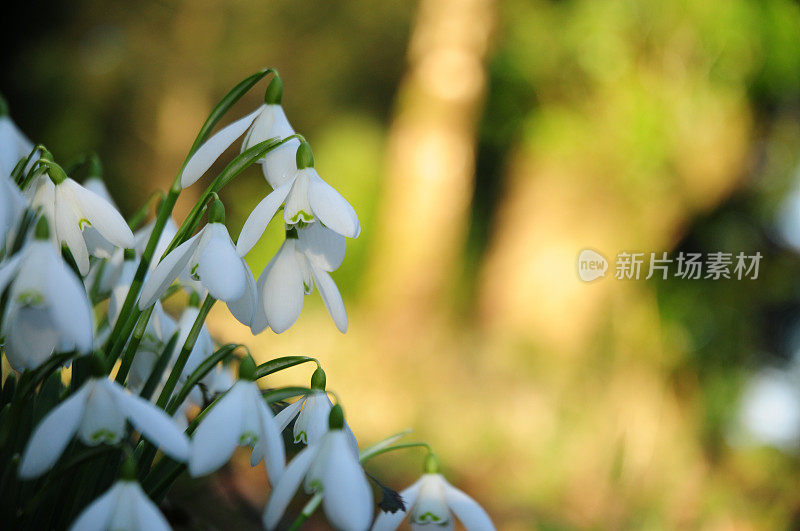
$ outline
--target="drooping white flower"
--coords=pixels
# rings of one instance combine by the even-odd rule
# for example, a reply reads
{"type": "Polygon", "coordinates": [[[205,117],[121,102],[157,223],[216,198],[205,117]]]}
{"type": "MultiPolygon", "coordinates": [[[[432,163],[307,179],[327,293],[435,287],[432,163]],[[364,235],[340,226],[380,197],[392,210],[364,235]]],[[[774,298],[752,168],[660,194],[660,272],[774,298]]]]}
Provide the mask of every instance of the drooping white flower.
{"type": "Polygon", "coordinates": [[[180,245],[163,258],[147,278],[143,286],[139,306],[142,310],[153,304],[179,276],[186,275],[199,282],[214,297],[227,303],[232,314],[242,323],[249,326],[252,320],[255,307],[255,281],[249,267],[241,256],[237,253],[224,223],[224,209],[221,202],[216,199],[209,212],[209,223],[194,236],[180,245]]]}
{"type": "Polygon", "coordinates": [[[478,503],[462,491],[453,486],[439,473],[425,473],[419,480],[400,493],[406,506],[406,511],[399,510],[394,513],[380,512],[373,525],[372,531],[395,531],[406,516],[410,514],[411,529],[454,529],[453,513],[458,518],[467,531],[495,531],[490,517],[478,503]]]}
{"type": "Polygon", "coordinates": [[[261,333],[268,325],[275,333],[281,333],[291,327],[297,320],[303,307],[304,297],[312,292],[316,284],[325,305],[338,329],[345,333],[349,324],[341,295],[329,273],[337,269],[343,261],[346,247],[344,238],[320,224],[312,224],[305,228],[289,231],[286,239],[279,250],[262,272],[256,285],[258,299],[251,327],[254,334],[261,333]]]}
{"type": "Polygon", "coordinates": [[[269,530],[276,529],[285,510],[302,481],[307,494],[321,493],[323,497],[323,506],[326,516],[334,528],[346,530],[364,530],[368,528],[373,514],[373,503],[372,494],[364,471],[351,449],[347,436],[343,430],[344,423],[341,407],[337,405],[331,409],[329,420],[329,429],[320,441],[307,447],[297,454],[289,464],[274,488],[267,503],[263,517],[264,526],[269,530]]]}
{"type": "Polygon", "coordinates": [[[69,248],[82,275],[86,275],[89,269],[89,250],[82,231],[90,225],[107,241],[122,248],[131,248],[134,243],[133,234],[124,219],[114,206],[97,194],[85,188],[64,174],[60,168],[51,161],[46,163],[49,174],[40,175],[31,186],[32,208],[41,208],[42,213],[51,224],[51,238],[59,247],[63,244],[69,248]]]}
{"type": "Polygon", "coordinates": [[[8,177],[21,158],[28,156],[33,149],[33,145],[14,123],[8,114],[8,109],[4,100],[0,96],[0,177],[8,177]]]}
{"type": "Polygon", "coordinates": [[[65,352],[73,350],[83,353],[91,351],[93,338],[93,324],[90,304],[83,286],[73,271],[68,267],[57,250],[47,239],[47,222],[41,219],[36,230],[36,237],[0,267],[0,294],[8,287],[9,295],[3,327],[6,338],[5,351],[10,364],[18,371],[35,368],[42,364],[55,352],[65,352]]]}
{"type": "Polygon", "coordinates": [[[307,142],[302,142],[297,149],[296,160],[297,171],[288,175],[285,180],[276,186],[254,209],[248,217],[243,227],[236,247],[243,256],[247,254],[262,236],[267,226],[282,204],[284,204],[284,222],[288,225],[299,225],[314,224],[317,220],[333,231],[343,236],[357,238],[361,230],[358,218],[352,206],[332,187],[322,180],[313,166],[313,157],[307,142]]]}
{"type": "Polygon", "coordinates": [[[170,525],[154,503],[148,497],[134,477],[125,477],[115,483],[111,488],[85,508],[70,527],[70,531],[88,531],[119,530],[123,529],[133,531],[163,531],[171,529],[170,525]]]}
{"type": "Polygon", "coordinates": [[[228,461],[237,446],[249,446],[253,448],[251,455],[251,464],[255,467],[263,458],[270,481],[273,485],[282,475],[285,463],[285,453],[283,441],[272,414],[262,396],[257,384],[253,381],[255,365],[248,355],[240,365],[239,380],[210,408],[198,426],[192,438],[191,456],[189,462],[189,471],[192,476],[200,476],[212,472],[228,461]]]}
{"type": "MultiPolygon", "coordinates": [[[[326,380],[325,373],[321,368],[317,368],[314,372],[311,379],[311,392],[302,396],[296,401],[286,407],[276,415],[275,419],[281,432],[287,427],[292,420],[296,418],[293,430],[294,442],[309,445],[315,444],[320,441],[328,430],[329,416],[333,404],[325,390],[326,380]]],[[[346,421],[343,428],[345,432],[352,451],[357,456],[359,452],[358,445],[354,435],[346,421]]]]}
{"type": "Polygon", "coordinates": [[[34,431],[26,447],[19,470],[20,478],[38,477],[52,467],[76,432],[83,444],[94,446],[104,442],[111,444],[118,442],[125,434],[126,419],[147,439],[169,456],[180,461],[185,461],[189,455],[189,440],[174,424],[166,413],[141,397],[132,394],[115,382],[103,376],[89,378],[80,389],[48,413],[34,431]]]}
{"type": "Polygon", "coordinates": [[[212,136],[197,150],[184,167],[181,176],[181,186],[185,188],[195,183],[213,164],[225,150],[247,131],[241,147],[241,152],[266,140],[274,138],[283,138],[293,135],[294,131],[288,121],[281,105],[282,89],[280,78],[276,77],[271,81],[265,95],[265,103],[253,112],[223,128],[212,136]]]}

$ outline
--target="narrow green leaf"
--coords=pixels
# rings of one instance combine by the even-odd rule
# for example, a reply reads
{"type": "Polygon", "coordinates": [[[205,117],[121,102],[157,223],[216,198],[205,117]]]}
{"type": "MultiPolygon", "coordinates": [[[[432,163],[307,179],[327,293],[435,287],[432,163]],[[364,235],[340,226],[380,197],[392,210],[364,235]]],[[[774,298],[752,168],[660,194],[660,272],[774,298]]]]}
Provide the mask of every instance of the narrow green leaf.
{"type": "Polygon", "coordinates": [[[172,398],[166,410],[168,414],[173,415],[189,394],[194,386],[199,382],[212,370],[216,367],[217,363],[224,360],[234,352],[236,348],[241,346],[238,344],[230,343],[221,347],[199,365],[190,375],[177,395],[172,398]]]}
{"type": "Polygon", "coordinates": [[[260,365],[256,368],[256,378],[258,379],[293,366],[308,362],[317,362],[315,358],[304,356],[287,356],[274,359],[266,362],[260,365]]]}
{"type": "Polygon", "coordinates": [[[281,401],[286,399],[311,393],[313,389],[301,387],[287,387],[285,388],[271,389],[262,391],[262,395],[267,403],[271,403],[281,401]]]}
{"type": "Polygon", "coordinates": [[[163,373],[169,362],[173,352],[179,336],[179,331],[176,330],[162,350],[140,394],[141,397],[149,401],[158,384],[161,380],[163,373]]]}

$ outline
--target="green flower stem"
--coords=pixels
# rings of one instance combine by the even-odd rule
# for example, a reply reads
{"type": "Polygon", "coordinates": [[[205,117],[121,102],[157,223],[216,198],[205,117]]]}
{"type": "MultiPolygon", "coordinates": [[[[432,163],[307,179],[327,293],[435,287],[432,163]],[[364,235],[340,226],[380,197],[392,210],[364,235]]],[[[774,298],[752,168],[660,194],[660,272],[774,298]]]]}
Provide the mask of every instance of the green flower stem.
{"type": "Polygon", "coordinates": [[[363,464],[367,461],[379,455],[396,450],[419,447],[423,447],[428,450],[429,454],[434,454],[429,444],[422,442],[413,442],[411,443],[405,443],[384,447],[371,452],[366,451],[361,453],[359,456],[359,462],[363,464]]]}
{"type": "Polygon", "coordinates": [[[160,206],[156,219],[155,224],[124,302],[119,317],[106,345],[106,356],[110,359],[115,360],[121,347],[117,338],[121,335],[128,337],[136,321],[130,319],[129,315],[133,310],[147,272],[151,262],[159,239],[176,203],[181,190],[180,180],[184,167],[191,157],[208,138],[214,127],[229,109],[247,92],[262,79],[270,73],[277,74],[274,69],[269,68],[260,70],[239,83],[227,94],[220,101],[211,112],[198,133],[180,169],[175,176],[172,186],[160,206]]]}
{"type": "Polygon", "coordinates": [[[44,146],[41,144],[37,144],[25,160],[24,164],[18,164],[12,172],[11,177],[20,187],[20,188],[24,190],[25,186],[22,186],[27,179],[23,177],[23,173],[25,168],[27,168],[34,156],[43,150],[44,146]]]}
{"type": "Polygon", "coordinates": [[[123,386],[132,365],[134,357],[141,341],[145,333],[148,322],[155,306],[151,306],[140,314],[137,324],[122,356],[122,360],[121,365],[115,379],[116,382],[123,386]]]}
{"type": "Polygon", "coordinates": [[[256,367],[256,371],[255,378],[258,379],[282,370],[307,362],[315,362],[319,368],[320,364],[316,358],[304,356],[286,356],[268,361],[256,367]]]}
{"type": "Polygon", "coordinates": [[[180,376],[184,368],[201,330],[209,311],[216,301],[211,295],[207,295],[200,309],[197,317],[179,354],[166,383],[156,403],[161,409],[165,409],[180,376]]]}
{"type": "Polygon", "coordinates": [[[143,205],[133,214],[128,222],[129,228],[133,231],[137,229],[144,221],[147,217],[149,212],[153,205],[165,199],[165,195],[161,189],[150,194],[143,205]]]}
{"type": "Polygon", "coordinates": [[[299,516],[295,520],[289,528],[289,531],[298,531],[301,527],[315,511],[319,506],[323,499],[323,493],[316,493],[303,508],[299,516]]]}

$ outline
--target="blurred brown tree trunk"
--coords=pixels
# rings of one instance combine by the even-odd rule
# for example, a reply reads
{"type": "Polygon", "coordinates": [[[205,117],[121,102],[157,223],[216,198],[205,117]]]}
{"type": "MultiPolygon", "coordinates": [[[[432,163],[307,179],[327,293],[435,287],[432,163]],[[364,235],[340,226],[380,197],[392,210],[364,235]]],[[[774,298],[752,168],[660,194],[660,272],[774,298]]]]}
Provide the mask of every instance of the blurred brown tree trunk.
{"type": "Polygon", "coordinates": [[[495,8],[493,0],[421,0],[410,42],[408,70],[400,88],[394,120],[389,133],[387,176],[379,217],[374,258],[369,271],[368,290],[381,317],[388,324],[412,331],[429,322],[436,314],[461,253],[467,227],[468,211],[473,191],[476,122],[482,105],[486,75],[484,63],[495,8]]]}

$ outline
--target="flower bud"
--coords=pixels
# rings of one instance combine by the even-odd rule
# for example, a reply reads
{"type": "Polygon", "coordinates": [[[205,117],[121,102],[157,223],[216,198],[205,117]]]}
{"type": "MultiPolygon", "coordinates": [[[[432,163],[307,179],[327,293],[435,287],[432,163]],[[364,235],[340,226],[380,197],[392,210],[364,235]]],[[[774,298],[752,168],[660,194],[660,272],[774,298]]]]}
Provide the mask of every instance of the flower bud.
{"type": "Polygon", "coordinates": [[[246,355],[241,361],[239,367],[239,371],[238,375],[240,379],[244,380],[253,381],[256,379],[256,365],[253,359],[250,355],[246,355]]]}
{"type": "Polygon", "coordinates": [[[424,469],[426,474],[435,474],[439,472],[439,465],[438,460],[433,452],[429,452],[427,456],[425,461],[425,465],[424,469]]]}
{"type": "Polygon", "coordinates": [[[298,169],[302,169],[312,167],[314,167],[314,159],[312,151],[307,141],[303,140],[300,145],[297,149],[296,156],[296,165],[298,169]]]}
{"type": "Polygon", "coordinates": [[[218,198],[213,201],[208,210],[208,219],[209,223],[218,223],[225,224],[225,209],[223,203],[218,198]]]}
{"type": "Polygon", "coordinates": [[[283,84],[281,79],[276,72],[274,77],[269,84],[265,92],[264,100],[267,105],[280,105],[282,100],[283,90],[283,84]]]}
{"type": "Polygon", "coordinates": [[[319,367],[312,373],[310,388],[318,390],[325,391],[326,387],[326,375],[324,371],[319,367]]]}
{"type": "Polygon", "coordinates": [[[339,430],[343,429],[344,423],[344,417],[342,408],[338,403],[331,408],[329,415],[329,430],[339,430]]]}

